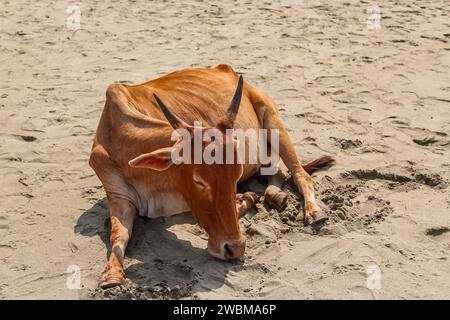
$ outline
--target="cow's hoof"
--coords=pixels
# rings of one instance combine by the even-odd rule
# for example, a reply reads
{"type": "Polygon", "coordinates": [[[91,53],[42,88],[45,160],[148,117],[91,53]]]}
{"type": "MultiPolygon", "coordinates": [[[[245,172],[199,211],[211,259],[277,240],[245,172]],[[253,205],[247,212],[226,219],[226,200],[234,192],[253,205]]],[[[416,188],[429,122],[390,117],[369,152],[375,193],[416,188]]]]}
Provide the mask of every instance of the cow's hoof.
{"type": "Polygon", "coordinates": [[[312,224],[314,225],[327,221],[329,218],[327,214],[323,211],[319,211],[312,214],[313,221],[312,224]]]}
{"type": "Polygon", "coordinates": [[[252,205],[254,205],[259,202],[259,198],[257,194],[253,192],[245,192],[243,195],[243,199],[245,199],[252,203],[252,205]]]}
{"type": "Polygon", "coordinates": [[[314,224],[314,220],[312,216],[308,214],[305,214],[304,221],[304,225],[307,226],[314,224]]]}
{"type": "Polygon", "coordinates": [[[287,205],[287,201],[288,197],[286,193],[282,191],[278,191],[273,197],[267,193],[265,199],[268,204],[271,208],[275,209],[279,212],[283,212],[287,205]]]}
{"type": "Polygon", "coordinates": [[[107,275],[103,276],[99,284],[99,287],[103,289],[106,289],[125,284],[125,279],[123,276],[119,275],[107,275]]]}

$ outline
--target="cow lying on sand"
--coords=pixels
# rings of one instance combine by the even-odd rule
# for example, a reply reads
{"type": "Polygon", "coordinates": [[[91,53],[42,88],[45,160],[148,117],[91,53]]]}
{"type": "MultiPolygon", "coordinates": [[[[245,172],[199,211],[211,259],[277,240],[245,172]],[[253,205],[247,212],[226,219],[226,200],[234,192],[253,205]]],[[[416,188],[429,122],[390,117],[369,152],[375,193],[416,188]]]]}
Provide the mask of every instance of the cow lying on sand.
{"type": "MultiPolygon", "coordinates": [[[[315,170],[332,162],[332,158],[324,157],[302,166],[278,112],[276,104],[269,96],[245,82],[227,65],[219,65],[213,68],[195,68],[178,71],[140,85],[111,84],[107,89],[105,106],[97,130],[90,158],[90,164],[103,184],[107,195],[111,220],[111,254],[100,283],[102,289],[125,283],[123,264],[125,250],[131,235],[136,214],[151,217],[167,216],[191,210],[200,226],[209,234],[208,250],[213,256],[223,259],[235,259],[244,255],[246,239],[240,232],[238,218],[258,201],[254,193],[237,194],[237,184],[255,175],[262,165],[258,163],[209,164],[203,163],[190,163],[174,164],[171,155],[175,145],[182,142],[171,140],[174,129],[183,129],[193,132],[193,121],[201,121],[203,129],[214,128],[223,133],[219,138],[222,145],[237,153],[237,142],[224,133],[228,129],[279,130],[279,150],[271,150],[279,155],[290,172],[299,191],[304,196],[304,221],[306,225],[325,221],[327,216],[316,203],[313,191],[313,182],[309,174],[315,170]]],[[[284,177],[280,171],[268,177],[268,185],[263,199],[272,207],[283,210],[287,196],[280,188],[284,177]]],[[[266,142],[269,150],[272,146],[269,134],[266,142]]],[[[204,142],[201,147],[208,148],[208,142],[204,142]]]]}

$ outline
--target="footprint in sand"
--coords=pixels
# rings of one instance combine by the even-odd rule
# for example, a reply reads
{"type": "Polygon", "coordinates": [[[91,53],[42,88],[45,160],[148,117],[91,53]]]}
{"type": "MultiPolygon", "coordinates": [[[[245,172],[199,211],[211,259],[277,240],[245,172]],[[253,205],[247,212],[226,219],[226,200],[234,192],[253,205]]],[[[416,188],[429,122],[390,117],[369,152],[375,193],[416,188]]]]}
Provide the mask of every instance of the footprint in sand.
{"type": "Polygon", "coordinates": [[[33,136],[27,135],[15,135],[24,141],[28,142],[32,142],[36,140],[37,140],[37,138],[33,136]]]}
{"type": "Polygon", "coordinates": [[[449,227],[445,227],[441,226],[439,227],[433,227],[426,229],[425,234],[428,236],[437,237],[449,232],[450,232],[450,228],[449,227]]]}

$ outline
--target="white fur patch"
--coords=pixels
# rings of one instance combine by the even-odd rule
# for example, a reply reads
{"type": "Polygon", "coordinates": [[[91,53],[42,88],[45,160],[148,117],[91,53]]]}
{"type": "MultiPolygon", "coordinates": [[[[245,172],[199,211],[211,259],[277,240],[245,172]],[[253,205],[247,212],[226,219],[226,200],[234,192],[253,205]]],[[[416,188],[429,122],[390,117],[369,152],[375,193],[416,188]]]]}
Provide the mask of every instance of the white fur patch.
{"type": "Polygon", "coordinates": [[[142,199],[142,203],[147,204],[146,208],[142,208],[139,214],[142,216],[146,216],[150,218],[164,217],[190,211],[188,206],[184,199],[180,194],[174,193],[162,193],[164,194],[152,195],[148,195],[146,199],[142,199]]]}

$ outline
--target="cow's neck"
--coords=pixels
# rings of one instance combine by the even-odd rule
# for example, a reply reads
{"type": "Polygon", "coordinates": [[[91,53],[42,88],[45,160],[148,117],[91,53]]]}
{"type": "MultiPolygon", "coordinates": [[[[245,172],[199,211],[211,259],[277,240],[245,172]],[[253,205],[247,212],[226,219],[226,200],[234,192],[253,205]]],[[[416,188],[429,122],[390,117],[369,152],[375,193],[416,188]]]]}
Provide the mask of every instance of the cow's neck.
{"type": "Polygon", "coordinates": [[[180,188],[182,179],[179,176],[179,168],[175,167],[170,168],[164,172],[165,176],[163,177],[160,172],[148,172],[149,175],[139,181],[133,183],[139,196],[139,215],[151,218],[169,216],[184,212],[191,211],[186,201],[180,188]]]}

